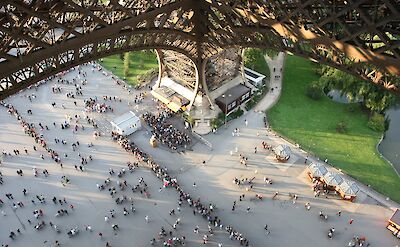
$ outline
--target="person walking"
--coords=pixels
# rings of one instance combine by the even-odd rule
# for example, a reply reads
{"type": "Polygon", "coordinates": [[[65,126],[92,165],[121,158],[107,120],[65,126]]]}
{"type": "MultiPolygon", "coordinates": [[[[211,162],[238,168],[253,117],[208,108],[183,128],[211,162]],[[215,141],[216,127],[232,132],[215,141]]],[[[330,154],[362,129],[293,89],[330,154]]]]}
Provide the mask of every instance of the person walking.
{"type": "Polygon", "coordinates": [[[266,224],[264,228],[266,232],[267,236],[270,232],[268,229],[268,225],[266,224]]]}

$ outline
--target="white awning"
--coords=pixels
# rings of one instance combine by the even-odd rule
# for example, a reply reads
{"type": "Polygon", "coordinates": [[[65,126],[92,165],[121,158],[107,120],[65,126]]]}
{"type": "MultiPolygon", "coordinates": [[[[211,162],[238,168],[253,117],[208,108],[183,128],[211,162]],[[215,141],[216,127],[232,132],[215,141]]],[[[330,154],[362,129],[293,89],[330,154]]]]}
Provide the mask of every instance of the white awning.
{"type": "Polygon", "coordinates": [[[344,180],[339,174],[331,172],[327,172],[323,177],[324,180],[327,185],[332,186],[338,186],[344,182],[344,180]]]}
{"type": "Polygon", "coordinates": [[[258,84],[263,80],[266,76],[257,72],[246,67],[244,69],[245,74],[245,78],[250,81],[257,85],[258,84]]]}
{"type": "Polygon", "coordinates": [[[355,182],[351,182],[346,180],[344,182],[340,184],[339,189],[344,193],[342,194],[354,196],[355,195],[359,192],[359,188],[355,182]]]}
{"type": "Polygon", "coordinates": [[[190,101],[191,100],[192,100],[195,94],[193,91],[175,82],[168,77],[163,77],[161,80],[161,84],[159,85],[167,87],[171,89],[180,95],[184,97],[190,101]]]}

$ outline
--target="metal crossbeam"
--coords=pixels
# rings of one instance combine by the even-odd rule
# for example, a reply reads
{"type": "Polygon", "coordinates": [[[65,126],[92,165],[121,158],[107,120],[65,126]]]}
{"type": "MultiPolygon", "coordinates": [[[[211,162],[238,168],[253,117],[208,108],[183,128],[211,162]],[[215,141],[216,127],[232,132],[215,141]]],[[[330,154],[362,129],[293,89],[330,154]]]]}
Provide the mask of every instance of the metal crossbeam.
{"type": "MultiPolygon", "coordinates": [[[[46,1],[5,0],[0,2],[0,100],[58,72],[91,60],[130,50],[151,49],[171,50],[187,56],[197,69],[208,60],[210,65],[219,60],[215,56],[231,49],[238,51],[245,47],[253,47],[266,48],[289,52],[342,70],[398,93],[400,84],[400,4],[398,0],[306,0],[276,1],[254,0],[250,1],[234,0],[179,0],[79,1],[72,0],[46,1]],[[54,61],[52,66],[43,66],[47,61],[54,61]]],[[[187,66],[179,72],[179,67],[183,60],[178,59],[165,66],[165,72],[186,82],[186,86],[196,91],[200,84],[194,78],[194,69],[187,66]]],[[[209,80],[210,86],[219,84],[213,78],[209,80]]],[[[167,52],[163,61],[170,59],[167,52]]]]}

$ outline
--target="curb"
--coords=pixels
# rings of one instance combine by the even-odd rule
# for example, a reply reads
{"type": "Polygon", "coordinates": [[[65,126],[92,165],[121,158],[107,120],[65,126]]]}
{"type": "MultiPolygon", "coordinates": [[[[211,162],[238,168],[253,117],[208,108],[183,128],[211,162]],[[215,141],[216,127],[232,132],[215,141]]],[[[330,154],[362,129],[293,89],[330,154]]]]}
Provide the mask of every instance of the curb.
{"type": "Polygon", "coordinates": [[[379,150],[379,148],[378,148],[382,141],[383,141],[385,133],[384,132],[381,136],[380,140],[379,141],[376,145],[376,147],[375,147],[377,152],[380,156],[382,158],[388,163],[390,164],[390,165],[393,169],[397,175],[399,177],[400,177],[400,173],[396,170],[394,164],[383,155],[379,150]]]}

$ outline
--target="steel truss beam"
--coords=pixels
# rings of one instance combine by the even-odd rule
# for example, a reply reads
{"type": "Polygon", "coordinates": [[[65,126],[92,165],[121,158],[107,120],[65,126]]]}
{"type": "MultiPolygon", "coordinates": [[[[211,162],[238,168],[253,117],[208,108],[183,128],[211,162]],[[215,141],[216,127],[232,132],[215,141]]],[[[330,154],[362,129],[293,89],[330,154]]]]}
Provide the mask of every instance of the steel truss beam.
{"type": "MultiPolygon", "coordinates": [[[[244,47],[257,47],[289,52],[351,73],[395,92],[399,92],[400,58],[400,8],[398,0],[308,0],[276,1],[254,0],[250,1],[234,0],[140,0],[114,1],[39,0],[1,0],[0,5],[0,100],[41,80],[73,66],[114,54],[131,50],[152,49],[173,50],[186,56],[193,62],[196,71],[222,51],[231,49],[238,50],[244,47]]],[[[185,81],[185,85],[193,89],[199,89],[205,83],[193,78],[193,68],[183,73],[172,68],[179,59],[166,62],[162,71],[185,81]]],[[[168,55],[163,55],[161,59],[168,59],[168,55]]]]}

